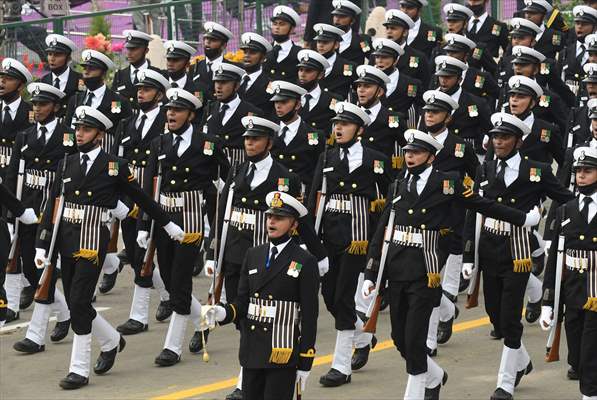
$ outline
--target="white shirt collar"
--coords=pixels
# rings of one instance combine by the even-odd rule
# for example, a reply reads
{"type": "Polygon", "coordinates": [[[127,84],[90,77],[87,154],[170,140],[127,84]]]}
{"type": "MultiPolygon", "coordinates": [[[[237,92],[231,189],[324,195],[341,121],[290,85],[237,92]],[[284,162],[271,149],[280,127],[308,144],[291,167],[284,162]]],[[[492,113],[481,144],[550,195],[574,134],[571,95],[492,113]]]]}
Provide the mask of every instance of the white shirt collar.
{"type": "Polygon", "coordinates": [[[176,84],[177,82],[178,87],[182,89],[186,85],[187,79],[187,74],[184,74],[180,79],[176,80],[174,80],[170,77],[169,76],[169,81],[171,84],[175,82],[176,84]]]}
{"type": "Polygon", "coordinates": [[[67,83],[70,71],[70,67],[69,66],[66,70],[59,75],[57,75],[52,72],[52,81],[51,85],[53,85],[57,77],[59,81],[60,90],[65,91],[63,90],[66,86],[66,82],[67,83]]]}
{"type": "MultiPolygon", "coordinates": [[[[321,95],[321,89],[319,85],[316,85],[314,89],[310,92],[306,93],[311,95],[312,97],[309,104],[310,104],[310,109],[312,109],[319,101],[319,99],[321,95]]],[[[305,104],[305,95],[302,96],[301,103],[303,107],[305,104]]]]}
{"type": "Polygon", "coordinates": [[[104,83],[103,85],[96,89],[92,91],[88,89],[88,92],[92,92],[94,94],[94,98],[97,100],[98,99],[103,98],[104,95],[106,90],[106,86],[104,83]]]}
{"type": "Polygon", "coordinates": [[[386,97],[389,97],[395,90],[396,89],[400,74],[398,68],[395,68],[394,72],[393,72],[389,75],[390,81],[386,86],[386,97]]]}
{"type": "MultiPolygon", "coordinates": [[[[506,162],[507,166],[514,171],[519,171],[520,166],[521,158],[520,152],[517,152],[514,156],[510,157],[506,162]]],[[[499,168],[500,161],[498,159],[498,163],[497,164],[499,168]]]]}
{"type": "Polygon", "coordinates": [[[417,36],[418,35],[421,24],[421,20],[420,18],[415,21],[414,26],[410,29],[409,29],[406,43],[409,45],[412,43],[417,36]]]}
{"type": "Polygon", "coordinates": [[[337,57],[337,53],[335,51],[327,60],[330,66],[327,68],[326,68],[324,76],[327,77],[331,72],[333,68],[337,57]]]}
{"type": "Polygon", "coordinates": [[[280,47],[277,58],[277,62],[280,62],[286,58],[290,52],[292,48],[293,44],[292,40],[288,40],[282,43],[277,43],[280,47]]]}
{"type": "Polygon", "coordinates": [[[597,192],[596,192],[589,196],[588,196],[579,193],[578,203],[579,211],[581,211],[584,206],[584,198],[589,197],[593,200],[592,201],[589,205],[589,213],[588,211],[589,221],[591,221],[592,222],[597,212],[597,192]]]}
{"type": "Polygon", "coordinates": [[[296,132],[297,132],[301,122],[302,121],[300,115],[297,119],[289,124],[285,124],[284,122],[280,121],[280,127],[281,129],[287,126],[292,133],[296,134],[296,132]]]}
{"type": "Polygon", "coordinates": [[[0,110],[1,111],[3,112],[3,110],[6,105],[10,108],[10,112],[13,119],[17,111],[17,110],[21,103],[21,96],[18,96],[16,100],[11,103],[7,104],[5,102],[2,102],[2,110],[0,110]]]}
{"type": "Polygon", "coordinates": [[[42,125],[39,123],[37,123],[37,130],[39,133],[39,129],[43,126],[47,129],[46,136],[46,138],[50,137],[54,131],[57,125],[58,120],[56,119],[58,118],[54,118],[53,120],[45,125],[42,125]]]}
{"type": "Polygon", "coordinates": [[[226,104],[230,107],[226,110],[226,114],[234,112],[240,103],[240,98],[237,93],[234,98],[227,103],[220,103],[222,104],[226,104]]]}
{"type": "MultiPolygon", "coordinates": [[[[486,10],[483,14],[476,18],[478,19],[477,30],[475,33],[476,33],[480,30],[486,19],[488,15],[488,14],[486,10]]],[[[468,32],[472,31],[473,22],[475,18],[474,15],[469,21],[468,32]]]]}
{"type": "Polygon", "coordinates": [[[589,146],[592,148],[597,148],[597,139],[593,138],[589,143],[589,146]]]}
{"type": "Polygon", "coordinates": [[[352,29],[349,29],[347,32],[342,35],[342,40],[340,43],[338,52],[341,53],[345,51],[346,49],[350,47],[352,39],[352,29]]]}
{"type": "MultiPolygon", "coordinates": [[[[271,255],[271,252],[274,247],[278,248],[277,249],[277,253],[276,258],[281,254],[285,247],[289,244],[292,239],[293,238],[291,238],[286,241],[277,245],[275,245],[271,242],[270,241],[270,245],[268,257],[271,255]]],[[[273,260],[270,260],[270,264],[271,262],[273,260]]]]}
{"type": "Polygon", "coordinates": [[[246,75],[250,78],[249,79],[247,83],[246,88],[247,89],[249,89],[252,85],[262,73],[262,69],[261,66],[258,70],[252,73],[246,75]]]}
{"type": "Polygon", "coordinates": [[[102,149],[102,148],[103,147],[99,146],[86,153],[84,153],[80,152],[80,160],[82,160],[82,155],[85,154],[90,158],[87,162],[87,171],[89,171],[89,169],[94,162],[97,157],[102,149]]]}
{"type": "Polygon", "coordinates": [[[265,158],[255,163],[250,162],[250,164],[254,164],[256,169],[256,172],[268,169],[272,166],[273,162],[273,159],[270,153],[265,158]]]}
{"type": "Polygon", "coordinates": [[[160,107],[158,106],[151,110],[146,113],[142,112],[143,111],[140,112],[135,125],[136,125],[137,129],[140,124],[141,118],[144,114],[147,118],[144,125],[143,130],[141,133],[142,138],[144,138],[160,111],[160,107]]]}
{"type": "Polygon", "coordinates": [[[211,71],[214,71],[219,68],[219,66],[223,61],[223,54],[219,56],[212,60],[206,58],[206,64],[209,63],[211,63],[211,71]]]}
{"type": "Polygon", "coordinates": [[[448,136],[448,130],[447,128],[437,135],[432,135],[435,139],[443,145],[445,141],[448,136]]]}
{"type": "MultiPolygon", "coordinates": [[[[533,112],[531,112],[523,121],[532,131],[533,125],[535,120],[533,112]]],[[[529,134],[523,135],[523,141],[527,138],[530,133],[529,134]]]]}
{"type": "Polygon", "coordinates": [[[130,65],[130,73],[131,81],[133,81],[135,77],[136,72],[138,72],[144,70],[148,68],[149,64],[147,60],[145,60],[141,66],[137,67],[130,65]]]}
{"type": "Polygon", "coordinates": [[[185,131],[185,132],[180,135],[182,137],[183,141],[190,144],[192,139],[193,127],[193,125],[189,125],[189,126],[185,131]]]}
{"type": "Polygon", "coordinates": [[[366,110],[369,110],[370,112],[369,116],[371,121],[370,125],[374,122],[381,108],[381,103],[379,100],[376,104],[371,107],[367,109],[367,108],[361,106],[361,107],[366,113],[366,110]]]}
{"type": "Polygon", "coordinates": [[[462,87],[460,86],[456,92],[451,95],[452,99],[456,101],[457,102],[459,102],[459,99],[462,92],[462,87]]]}

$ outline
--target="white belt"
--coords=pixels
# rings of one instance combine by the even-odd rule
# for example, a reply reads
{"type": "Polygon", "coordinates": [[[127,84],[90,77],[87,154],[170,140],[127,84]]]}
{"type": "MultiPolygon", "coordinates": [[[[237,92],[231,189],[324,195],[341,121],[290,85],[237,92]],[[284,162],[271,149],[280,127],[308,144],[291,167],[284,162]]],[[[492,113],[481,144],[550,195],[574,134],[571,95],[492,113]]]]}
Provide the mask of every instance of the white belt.
{"type": "Polygon", "coordinates": [[[232,211],[231,217],[231,221],[235,223],[240,224],[255,225],[256,221],[256,217],[255,214],[251,214],[238,211],[232,211]]]}
{"type": "Polygon", "coordinates": [[[9,165],[10,161],[10,156],[8,155],[0,154],[0,164],[2,167],[7,166],[9,165]]]}
{"type": "MultiPolygon", "coordinates": [[[[85,216],[85,208],[81,208],[83,209],[64,207],[62,218],[65,219],[72,220],[76,222],[82,222],[85,216]]],[[[101,216],[101,222],[104,223],[109,220],[109,216],[107,211],[102,211],[101,216]]]]}
{"type": "Polygon", "coordinates": [[[350,212],[351,210],[351,202],[348,200],[346,200],[331,199],[327,202],[326,206],[326,209],[329,210],[343,212],[350,212]]]}
{"type": "Polygon", "coordinates": [[[576,257],[566,254],[565,261],[567,267],[572,270],[579,270],[579,272],[583,272],[584,270],[588,269],[589,265],[589,259],[584,257],[576,257]]]}
{"type": "Polygon", "coordinates": [[[44,176],[35,175],[28,173],[26,175],[26,184],[30,186],[39,187],[40,187],[44,188],[46,184],[47,178],[44,176]]]}
{"type": "Polygon", "coordinates": [[[276,314],[277,306],[261,306],[256,304],[250,303],[248,309],[248,315],[253,317],[260,318],[266,317],[267,318],[275,318],[276,314]]]}
{"type": "Polygon", "coordinates": [[[395,228],[393,236],[393,241],[399,242],[416,245],[423,245],[423,236],[421,233],[417,233],[407,232],[396,229],[395,228]]]}
{"type": "Polygon", "coordinates": [[[499,220],[492,218],[486,217],[484,223],[485,228],[503,233],[510,233],[511,231],[511,225],[510,223],[499,220]]]}
{"type": "Polygon", "coordinates": [[[170,208],[184,207],[184,198],[182,197],[167,196],[167,195],[160,194],[160,204],[165,207],[170,208]]]}

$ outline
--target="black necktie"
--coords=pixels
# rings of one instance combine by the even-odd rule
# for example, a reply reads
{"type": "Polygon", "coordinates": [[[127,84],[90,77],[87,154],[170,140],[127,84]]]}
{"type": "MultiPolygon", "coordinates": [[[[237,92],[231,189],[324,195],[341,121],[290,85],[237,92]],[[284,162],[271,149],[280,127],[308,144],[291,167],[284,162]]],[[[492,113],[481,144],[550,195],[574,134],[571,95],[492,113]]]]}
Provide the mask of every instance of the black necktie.
{"type": "Polygon", "coordinates": [[[304,109],[308,112],[309,110],[310,112],[310,102],[313,97],[311,94],[307,93],[304,97],[305,101],[304,109]]]}
{"type": "Polygon", "coordinates": [[[84,105],[86,106],[90,106],[92,105],[92,101],[94,97],[94,93],[90,91],[89,93],[88,91],[88,96],[86,101],[84,105]]]}
{"type": "Polygon", "coordinates": [[[54,87],[58,89],[60,89],[60,80],[57,76],[54,80],[54,87]]]}
{"type": "Polygon", "coordinates": [[[46,134],[48,131],[46,127],[41,125],[39,129],[40,135],[38,139],[38,142],[42,147],[45,146],[46,142],[46,134]]]}
{"type": "Polygon", "coordinates": [[[278,253],[277,247],[275,245],[271,250],[270,256],[267,261],[265,266],[266,268],[266,270],[268,270],[271,264],[275,259],[278,253]]]}
{"type": "Polygon", "coordinates": [[[179,86],[177,82],[172,82],[171,85],[172,88],[178,88],[179,86]]]}
{"type": "Polygon", "coordinates": [[[86,176],[87,170],[87,163],[89,160],[90,159],[88,155],[86,154],[82,154],[81,157],[81,163],[80,167],[82,176],[86,176]]]}
{"type": "Polygon", "coordinates": [[[6,105],[3,110],[4,110],[3,119],[2,119],[4,124],[6,125],[7,124],[10,122],[12,122],[12,118],[10,114],[10,107],[7,105],[6,105]]]}
{"type": "Polygon", "coordinates": [[[341,159],[340,166],[344,169],[346,173],[349,173],[350,172],[349,167],[349,163],[348,158],[349,150],[347,149],[341,149],[341,159]]]}
{"type": "Polygon", "coordinates": [[[592,198],[588,196],[585,196],[584,200],[583,198],[583,206],[581,210],[581,214],[584,218],[587,223],[589,222],[589,206],[592,201],[592,198]]]}
{"type": "Polygon", "coordinates": [[[245,75],[242,80],[242,83],[239,89],[239,92],[242,93],[246,93],[247,88],[248,84],[251,79],[249,75],[245,75]]]}
{"type": "Polygon", "coordinates": [[[142,114],[140,120],[139,126],[137,128],[137,132],[141,137],[142,135],[144,126],[147,119],[147,115],[146,114],[142,114]]]}
{"type": "Polygon", "coordinates": [[[174,141],[173,150],[174,155],[178,156],[178,154],[179,148],[183,138],[179,135],[177,135],[174,141]]]}
{"type": "Polygon", "coordinates": [[[504,186],[502,187],[506,189],[505,179],[505,175],[507,164],[505,160],[500,160],[499,164],[500,168],[500,169],[496,176],[496,182],[504,186]]]}
{"type": "Polygon", "coordinates": [[[288,126],[284,126],[281,131],[281,134],[279,136],[280,141],[284,144],[285,144],[285,139],[286,135],[289,130],[288,126]]]}
{"type": "Polygon", "coordinates": [[[474,36],[477,32],[477,31],[479,20],[478,18],[474,18],[471,30],[471,32],[474,36]]]}
{"type": "Polygon", "coordinates": [[[577,61],[579,65],[580,65],[584,64],[582,62],[584,56],[586,52],[586,48],[585,44],[581,44],[580,47],[581,50],[579,54],[576,58],[577,61]]]}
{"type": "Polygon", "coordinates": [[[419,195],[417,189],[417,181],[419,180],[420,176],[417,174],[413,174],[410,181],[409,186],[409,191],[412,197],[418,198],[419,195]]]}
{"type": "Polygon", "coordinates": [[[208,74],[210,74],[211,76],[212,70],[212,66],[213,62],[207,61],[206,63],[206,67],[208,74]]]}
{"type": "Polygon", "coordinates": [[[226,111],[227,110],[230,108],[228,104],[222,104],[220,108],[220,115],[219,117],[220,125],[224,125],[224,123],[223,122],[226,111]]]}
{"type": "Polygon", "coordinates": [[[255,174],[256,168],[255,164],[251,162],[250,164],[249,171],[245,177],[245,181],[250,188],[251,184],[251,183],[255,174]]]}
{"type": "Polygon", "coordinates": [[[133,69],[133,74],[134,78],[132,83],[134,84],[132,85],[136,85],[138,82],[138,77],[137,75],[139,70],[137,69],[133,69]]]}
{"type": "Polygon", "coordinates": [[[277,44],[273,46],[273,50],[272,53],[273,57],[271,58],[275,63],[277,60],[277,58],[279,53],[281,49],[281,46],[278,44],[277,44]]]}

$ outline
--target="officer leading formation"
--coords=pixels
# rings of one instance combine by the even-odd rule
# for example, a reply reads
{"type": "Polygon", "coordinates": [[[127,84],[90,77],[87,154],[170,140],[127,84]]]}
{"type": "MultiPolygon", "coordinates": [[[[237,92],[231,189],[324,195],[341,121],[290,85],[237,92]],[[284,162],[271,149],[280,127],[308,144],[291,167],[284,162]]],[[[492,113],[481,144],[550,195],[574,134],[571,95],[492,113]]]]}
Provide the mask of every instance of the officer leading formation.
{"type": "Polygon", "coordinates": [[[495,386],[486,390],[490,400],[510,400],[519,386],[540,361],[526,350],[522,318],[546,332],[547,361],[557,360],[562,322],[565,330],[568,369],[560,378],[579,381],[578,391],[569,398],[597,399],[597,50],[597,1],[587,1],[572,8],[572,27],[547,0],[527,0],[511,21],[501,22],[488,14],[488,0],[471,0],[443,5],[447,32],[421,21],[427,0],[400,0],[398,9],[386,9],[382,31],[360,32],[361,6],[348,0],[312,0],[302,48],[295,35],[302,17],[288,5],[275,6],[270,21],[271,39],[250,31],[238,37],[217,22],[204,22],[199,49],[179,40],[164,41],[166,71],[152,66],[148,56],[151,41],[161,39],[137,30],[124,30],[127,67],[116,70],[112,59],[95,50],[81,49],[68,37],[52,33],[45,38],[48,73],[36,81],[25,65],[12,58],[3,58],[0,71],[0,110],[1,250],[0,325],[21,320],[22,311],[34,305],[27,331],[13,346],[16,352],[33,354],[46,351],[50,316],[58,316],[49,341],[60,342],[73,330],[70,364],[59,384],[62,389],[82,389],[91,379],[91,338],[97,339],[101,351],[92,368],[95,376],[118,370],[116,359],[129,341],[151,328],[150,296],[155,290],[160,299],[154,320],[169,321],[168,331],[154,361],[159,367],[174,367],[184,356],[186,326],[194,328],[188,351],[208,359],[208,341],[227,323],[240,334],[238,383],[226,400],[290,399],[304,395],[316,354],[320,308],[333,317],[336,338],[331,368],[316,380],[328,389],[359,381],[352,371],[365,369],[377,344],[376,325],[388,305],[392,341],[406,365],[404,399],[439,399],[454,366],[435,359],[452,338],[454,321],[466,312],[458,306],[459,295],[466,293],[466,309],[477,306],[481,289],[493,339],[504,341],[495,386]],[[119,272],[128,265],[134,274],[129,318],[115,328],[93,306],[115,287],[119,272]],[[193,278],[203,271],[211,283],[205,297],[193,291],[193,278]],[[243,51],[242,63],[234,63],[225,56],[236,45],[243,51]]]}

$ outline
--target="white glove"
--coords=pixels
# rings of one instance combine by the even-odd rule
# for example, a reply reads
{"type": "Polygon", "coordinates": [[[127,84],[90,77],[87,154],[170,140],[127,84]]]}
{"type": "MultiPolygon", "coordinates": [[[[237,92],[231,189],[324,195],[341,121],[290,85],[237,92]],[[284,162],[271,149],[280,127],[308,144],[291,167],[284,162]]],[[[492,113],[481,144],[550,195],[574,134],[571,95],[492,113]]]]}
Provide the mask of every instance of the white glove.
{"type": "Polygon", "coordinates": [[[300,389],[303,393],[306,389],[306,383],[310,373],[310,371],[297,370],[296,377],[295,385],[300,383],[300,389]]]}
{"type": "Polygon", "coordinates": [[[148,243],[148,239],[149,233],[146,231],[140,230],[137,235],[136,241],[138,245],[140,248],[147,249],[148,243]]]}
{"type": "Polygon", "coordinates": [[[539,324],[542,329],[542,330],[547,331],[552,327],[553,323],[553,308],[550,306],[542,306],[541,309],[541,313],[539,321],[539,324]]]}
{"type": "Polygon", "coordinates": [[[483,149],[487,150],[488,149],[489,141],[489,137],[488,135],[484,135],[483,142],[482,140],[482,145],[483,149]]]}
{"type": "Polygon", "coordinates": [[[474,264],[472,263],[463,263],[462,268],[462,274],[464,279],[468,280],[472,277],[474,269],[474,264]]]}
{"type": "Polygon", "coordinates": [[[325,257],[325,258],[319,261],[318,260],[318,265],[319,273],[320,277],[324,276],[329,270],[329,261],[328,257],[325,257]]]}
{"type": "Polygon", "coordinates": [[[213,275],[215,271],[215,261],[213,260],[206,260],[204,267],[204,272],[205,276],[210,277],[210,278],[214,276],[213,275]]]}
{"type": "Polygon", "coordinates": [[[215,305],[213,308],[214,310],[215,319],[217,322],[221,322],[225,319],[227,315],[226,310],[225,308],[219,305],[215,305]]]}
{"type": "Polygon", "coordinates": [[[127,217],[130,210],[122,201],[118,200],[117,206],[113,209],[109,211],[113,216],[119,220],[123,220],[127,217]]]}
{"type": "Polygon", "coordinates": [[[549,252],[552,242],[551,240],[545,240],[544,243],[544,248],[545,254],[549,254],[549,252]]]}
{"type": "Polygon", "coordinates": [[[536,205],[534,208],[527,213],[523,227],[531,227],[535,226],[539,224],[541,218],[541,214],[538,207],[536,205]]]}
{"type": "Polygon", "coordinates": [[[23,223],[27,225],[33,224],[38,222],[38,218],[35,212],[32,208],[26,208],[22,215],[17,218],[23,223]]]}
{"type": "Polygon", "coordinates": [[[10,239],[11,244],[14,238],[14,225],[10,223],[7,223],[7,227],[9,232],[10,238],[10,239]]]}
{"type": "Polygon", "coordinates": [[[364,280],[361,290],[362,298],[367,299],[372,295],[373,295],[376,289],[375,290],[375,285],[372,281],[368,280],[364,280]]]}
{"type": "Polygon", "coordinates": [[[35,264],[38,269],[42,269],[45,267],[46,257],[46,250],[42,248],[36,248],[35,259],[34,257],[35,264]]]}
{"type": "Polygon", "coordinates": [[[207,323],[210,328],[216,327],[216,322],[220,322],[224,320],[227,314],[225,308],[219,305],[215,305],[213,306],[201,306],[204,307],[209,307],[205,314],[205,318],[207,323]]]}
{"type": "Polygon", "coordinates": [[[185,234],[181,227],[174,223],[175,222],[170,222],[162,228],[164,228],[164,229],[168,234],[171,239],[180,242],[182,242],[184,238],[184,234],[185,234]]]}

